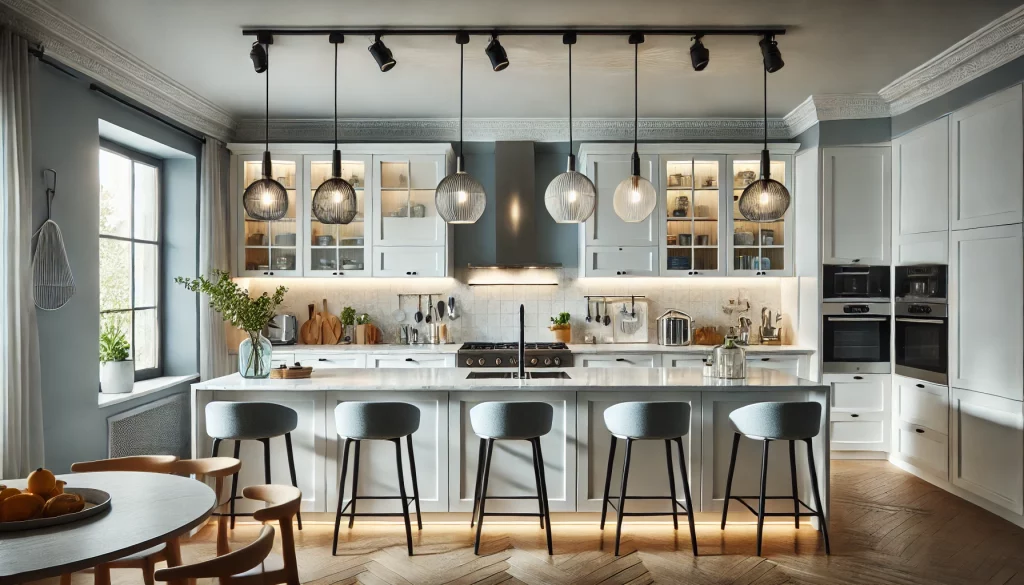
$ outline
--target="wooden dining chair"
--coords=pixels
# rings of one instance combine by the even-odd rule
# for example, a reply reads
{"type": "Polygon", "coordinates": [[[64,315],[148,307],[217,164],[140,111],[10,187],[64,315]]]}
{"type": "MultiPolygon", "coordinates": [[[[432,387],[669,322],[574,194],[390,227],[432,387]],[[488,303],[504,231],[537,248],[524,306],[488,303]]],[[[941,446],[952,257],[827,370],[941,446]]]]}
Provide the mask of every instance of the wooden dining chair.
{"type": "Polygon", "coordinates": [[[171,472],[180,475],[194,475],[197,479],[208,478],[214,478],[215,482],[214,490],[217,500],[215,512],[218,516],[217,547],[217,555],[221,556],[231,551],[228,543],[227,516],[222,515],[222,509],[231,500],[221,501],[225,478],[233,475],[239,471],[241,464],[240,460],[230,457],[210,457],[208,458],[180,460],[170,465],[171,472]]]}
{"type": "MultiPolygon", "coordinates": [[[[166,562],[168,567],[181,565],[180,542],[176,536],[166,542],[114,561],[97,565],[94,569],[94,584],[99,585],[108,585],[110,581],[110,569],[138,569],[142,571],[144,585],[153,585],[155,565],[160,562],[166,562]]],[[[178,461],[178,457],[167,455],[154,455],[150,456],[132,456],[73,463],[70,470],[76,473],[125,471],[159,473],[172,473],[172,466],[178,461]]],[[[63,574],[60,579],[60,585],[71,585],[71,574],[63,574]]]]}
{"type": "Polygon", "coordinates": [[[188,565],[167,568],[156,571],[154,580],[162,582],[184,582],[199,579],[218,578],[221,585],[234,585],[238,582],[231,575],[242,574],[261,566],[272,551],[275,531],[272,526],[264,526],[258,538],[253,542],[238,550],[204,561],[188,565]]]}
{"type": "MultiPolygon", "coordinates": [[[[266,507],[253,512],[254,519],[261,522],[277,522],[281,533],[282,555],[272,554],[261,564],[248,570],[234,574],[229,580],[222,580],[222,585],[274,585],[278,584],[299,585],[293,526],[293,520],[299,511],[302,495],[300,490],[292,486],[270,484],[250,486],[243,489],[243,498],[265,502],[266,507]]],[[[226,536],[227,517],[221,516],[219,521],[226,536]]],[[[222,554],[220,550],[220,538],[218,538],[218,555],[222,554]]]]}

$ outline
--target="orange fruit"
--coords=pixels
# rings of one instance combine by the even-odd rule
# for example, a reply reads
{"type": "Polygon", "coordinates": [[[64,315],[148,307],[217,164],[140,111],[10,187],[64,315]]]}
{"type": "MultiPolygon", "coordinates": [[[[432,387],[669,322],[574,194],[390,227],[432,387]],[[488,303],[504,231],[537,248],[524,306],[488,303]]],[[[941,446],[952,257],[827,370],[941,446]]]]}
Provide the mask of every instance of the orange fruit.
{"type": "Polygon", "coordinates": [[[76,494],[65,493],[55,496],[47,501],[42,510],[42,516],[47,518],[63,515],[80,511],[84,508],[85,503],[83,499],[76,494]]]}
{"type": "Polygon", "coordinates": [[[56,479],[51,471],[41,468],[30,473],[27,479],[27,490],[31,493],[40,495],[49,494],[56,488],[56,479]]]}
{"type": "Polygon", "coordinates": [[[0,502],[0,521],[7,522],[23,521],[37,517],[43,510],[45,503],[41,497],[35,494],[29,493],[22,493],[9,497],[0,502]]]}
{"type": "Polygon", "coordinates": [[[19,489],[13,488],[8,488],[4,487],[3,489],[0,489],[0,502],[1,502],[10,497],[21,493],[19,489]]]}

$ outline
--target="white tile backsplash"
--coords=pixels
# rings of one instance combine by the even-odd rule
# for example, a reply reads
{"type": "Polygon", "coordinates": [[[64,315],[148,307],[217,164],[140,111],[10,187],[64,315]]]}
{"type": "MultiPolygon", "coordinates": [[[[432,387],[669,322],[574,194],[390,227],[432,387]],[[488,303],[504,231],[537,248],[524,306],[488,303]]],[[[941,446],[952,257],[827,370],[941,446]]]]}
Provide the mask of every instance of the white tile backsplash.
{"type": "MultiPolygon", "coordinates": [[[[280,312],[295,313],[301,325],[307,318],[307,304],[327,299],[329,311],[338,315],[345,306],[352,306],[358,313],[368,313],[374,323],[381,328],[388,343],[397,342],[399,325],[391,313],[399,307],[398,294],[436,293],[432,304],[454,295],[460,319],[446,320],[454,342],[475,341],[512,341],[518,339],[518,311],[521,303],[526,308],[526,337],[528,341],[551,341],[555,337],[547,328],[551,317],[563,311],[570,312],[574,342],[582,344],[585,335],[597,335],[600,342],[611,335],[611,327],[585,322],[587,311],[586,295],[645,296],[649,306],[647,317],[651,343],[656,341],[655,319],[669,308],[684,311],[693,318],[697,327],[711,325],[725,327],[736,325],[737,315],[727,316],[722,308],[731,298],[748,298],[752,309],[745,315],[752,320],[755,332],[760,322],[761,308],[768,308],[774,315],[781,307],[781,278],[724,278],[690,279],[655,278],[621,279],[577,279],[575,269],[559,270],[559,284],[555,286],[502,285],[470,286],[453,278],[409,279],[239,279],[253,294],[270,293],[280,284],[289,288],[280,312]]],[[[418,307],[416,296],[402,296],[401,307],[408,313],[404,325],[416,325],[412,318],[418,307]]],[[[427,298],[423,296],[423,313],[427,312],[427,298]]]]}

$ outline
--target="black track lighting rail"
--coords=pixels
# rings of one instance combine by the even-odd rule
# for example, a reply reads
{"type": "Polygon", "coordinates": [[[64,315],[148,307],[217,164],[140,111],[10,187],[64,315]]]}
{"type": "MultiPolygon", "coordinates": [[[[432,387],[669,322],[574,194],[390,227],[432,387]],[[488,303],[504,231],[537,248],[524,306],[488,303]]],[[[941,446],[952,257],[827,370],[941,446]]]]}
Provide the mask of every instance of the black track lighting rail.
{"type": "Polygon", "coordinates": [[[786,28],[779,26],[757,27],[674,27],[640,26],[627,28],[615,27],[501,27],[424,28],[412,27],[340,27],[334,28],[312,27],[271,27],[251,26],[242,28],[242,36],[317,36],[342,35],[393,36],[449,36],[459,34],[482,36],[561,36],[567,32],[582,36],[626,36],[637,33],[654,36],[686,36],[690,37],[713,36],[777,36],[786,34],[786,28]]]}

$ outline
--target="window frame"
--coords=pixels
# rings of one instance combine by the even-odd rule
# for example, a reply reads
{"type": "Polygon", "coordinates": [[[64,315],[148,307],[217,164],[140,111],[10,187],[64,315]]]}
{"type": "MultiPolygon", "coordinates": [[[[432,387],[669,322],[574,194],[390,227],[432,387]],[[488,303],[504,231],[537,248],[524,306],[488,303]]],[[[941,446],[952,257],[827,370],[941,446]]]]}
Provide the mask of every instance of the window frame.
{"type": "MultiPolygon", "coordinates": [[[[136,362],[136,316],[139,311],[153,310],[156,314],[155,340],[157,344],[156,367],[134,370],[134,378],[136,382],[163,376],[163,320],[161,287],[162,283],[161,272],[164,263],[163,250],[163,219],[164,169],[163,160],[111,141],[100,138],[98,151],[107,151],[126,158],[131,162],[131,187],[129,217],[129,237],[98,233],[98,240],[105,239],[129,243],[130,257],[129,264],[131,268],[130,287],[130,309],[100,309],[99,314],[101,321],[104,314],[127,313],[132,314],[131,327],[132,361],[136,362]],[[155,168],[157,175],[156,209],[157,213],[156,230],[156,240],[150,240],[135,237],[135,162],[155,168]],[[135,243],[155,245],[157,253],[157,270],[156,301],[154,305],[136,306],[135,251],[135,243]]],[[[97,170],[99,166],[97,158],[97,170]]]]}

